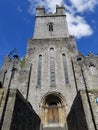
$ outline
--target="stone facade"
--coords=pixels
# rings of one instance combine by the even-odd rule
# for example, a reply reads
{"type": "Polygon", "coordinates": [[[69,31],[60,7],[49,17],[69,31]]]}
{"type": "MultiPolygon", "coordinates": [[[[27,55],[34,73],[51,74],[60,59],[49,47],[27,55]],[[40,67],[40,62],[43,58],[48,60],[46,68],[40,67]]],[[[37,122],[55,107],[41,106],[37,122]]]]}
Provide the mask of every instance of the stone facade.
{"type": "Polygon", "coordinates": [[[67,118],[68,126],[69,129],[68,130],[74,129],[81,130],[97,130],[98,128],[98,118],[97,114],[98,104],[96,101],[96,100],[98,96],[98,90],[94,90],[88,91],[82,90],[78,92],[76,97],[74,101],[68,116],[67,118]],[[75,121],[74,119],[75,117],[75,121]]]}
{"type": "Polygon", "coordinates": [[[23,97],[18,90],[12,90],[4,88],[3,88],[1,89],[0,90],[0,122],[1,120],[0,125],[0,129],[3,130],[31,130],[35,129],[33,130],[39,130],[40,128],[40,119],[39,117],[35,112],[29,102],[26,101],[23,97]]]}
{"type": "MultiPolygon", "coordinates": [[[[98,119],[97,114],[97,104],[95,101],[97,98],[98,72],[98,56],[94,56],[91,52],[86,56],[82,55],[77,49],[75,40],[74,36],[69,35],[68,28],[66,20],[66,15],[64,12],[64,8],[62,5],[61,7],[57,6],[56,9],[56,13],[52,14],[52,13],[47,14],[44,7],[36,7],[36,16],[34,32],[34,36],[28,40],[27,50],[26,54],[24,58],[20,60],[16,54],[12,60],[10,55],[6,56],[4,63],[0,71],[0,80],[2,83],[3,87],[8,88],[12,90],[17,88],[23,96],[25,100],[29,102],[33,108],[35,112],[40,116],[41,122],[40,129],[46,130],[59,129],[72,130],[70,129],[77,130],[97,130],[97,125],[98,119]],[[90,91],[94,93],[92,95],[90,91]]],[[[22,112],[22,106],[25,112],[27,108],[22,104],[20,108],[16,107],[22,102],[19,99],[16,104],[18,104],[14,108],[13,113],[17,116],[17,109],[21,109],[20,110],[20,115],[22,112]]],[[[18,126],[19,122],[15,123],[16,117],[14,116],[11,126],[12,126],[12,129],[18,129],[17,127],[13,128],[13,124],[18,126]]],[[[24,118],[25,120],[29,114],[33,117],[34,116],[30,110],[24,118]]],[[[20,119],[23,125],[22,116],[20,119]]],[[[34,129],[31,126],[28,130],[34,129]]],[[[33,126],[33,118],[32,120],[32,124],[33,126]]],[[[24,128],[21,127],[19,130],[24,128]]],[[[26,125],[25,129],[28,127],[26,125]]],[[[17,98],[19,98],[19,94],[17,98]]]]}
{"type": "Polygon", "coordinates": [[[64,11],[64,7],[62,5],[61,7],[57,6],[56,9],[56,13],[53,14],[53,13],[46,14],[45,9],[44,7],[37,7],[36,10],[36,19],[35,26],[34,35],[34,39],[38,39],[53,38],[64,38],[69,36],[67,23],[66,20],[66,15],[64,11]],[[49,32],[49,25],[52,24],[53,26],[53,32],[51,29],[49,32]]]}

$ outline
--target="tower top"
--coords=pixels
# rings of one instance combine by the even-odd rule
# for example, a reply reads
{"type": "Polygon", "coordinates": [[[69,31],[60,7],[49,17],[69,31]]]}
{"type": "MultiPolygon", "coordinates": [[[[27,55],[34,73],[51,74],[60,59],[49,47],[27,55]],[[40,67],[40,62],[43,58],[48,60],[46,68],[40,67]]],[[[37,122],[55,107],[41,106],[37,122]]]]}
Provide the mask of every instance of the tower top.
{"type": "Polygon", "coordinates": [[[56,5],[56,12],[54,13],[46,13],[45,11],[45,7],[43,6],[38,6],[36,9],[36,16],[48,16],[48,15],[50,16],[53,15],[51,16],[55,15],[56,16],[61,15],[65,15],[65,11],[64,13],[65,8],[64,5],[58,6],[60,5],[56,5]]]}
{"type": "Polygon", "coordinates": [[[36,10],[36,16],[35,25],[33,38],[36,39],[54,38],[62,38],[69,37],[69,34],[67,24],[65,11],[65,7],[62,5],[63,6],[58,6],[57,4],[56,8],[56,12],[54,13],[46,13],[45,10],[44,6],[37,7],[36,10]]]}

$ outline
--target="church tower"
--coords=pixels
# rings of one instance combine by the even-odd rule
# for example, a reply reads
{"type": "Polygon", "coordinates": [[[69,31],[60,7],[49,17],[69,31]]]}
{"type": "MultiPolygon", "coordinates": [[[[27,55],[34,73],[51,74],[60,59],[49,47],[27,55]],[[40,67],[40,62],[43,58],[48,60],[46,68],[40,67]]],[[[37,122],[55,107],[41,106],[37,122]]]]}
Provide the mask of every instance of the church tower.
{"type": "Polygon", "coordinates": [[[33,38],[29,40],[28,44],[26,57],[27,59],[27,63],[31,64],[32,67],[31,72],[29,91],[28,96],[28,100],[32,105],[35,111],[40,115],[41,121],[43,127],[52,127],[50,126],[62,127],[62,128],[66,126],[66,118],[73,102],[73,100],[76,94],[76,90],[74,80],[72,67],[71,60],[74,57],[78,54],[74,37],[69,35],[68,28],[66,20],[66,15],[63,6],[57,6],[56,9],[56,13],[49,13],[47,14],[44,7],[37,7],[36,10],[36,18],[35,23],[34,34],[33,38]]]}
{"type": "Polygon", "coordinates": [[[64,6],[56,6],[56,13],[46,13],[44,6],[36,7],[36,15],[34,33],[33,37],[28,40],[27,50],[26,54],[24,58],[20,60],[19,59],[18,55],[15,54],[13,59],[11,59],[10,55],[13,54],[13,50],[9,55],[6,56],[4,63],[0,72],[0,87],[8,88],[8,90],[0,89],[0,114],[3,113],[0,117],[1,120],[0,129],[2,125],[3,130],[40,130],[58,130],[98,130],[98,56],[94,56],[91,52],[86,56],[82,55],[77,49],[75,40],[74,36],[69,35],[68,28],[64,6]],[[2,101],[5,100],[5,103],[2,101]],[[4,97],[6,94],[6,98],[4,97]]]}
{"type": "Polygon", "coordinates": [[[36,10],[36,18],[35,25],[34,34],[33,38],[35,39],[39,39],[54,38],[64,38],[69,36],[67,23],[66,21],[66,17],[65,10],[64,6],[59,7],[58,5],[56,8],[56,13],[53,14],[53,13],[46,14],[44,6],[42,7],[37,7],[36,10]]]}

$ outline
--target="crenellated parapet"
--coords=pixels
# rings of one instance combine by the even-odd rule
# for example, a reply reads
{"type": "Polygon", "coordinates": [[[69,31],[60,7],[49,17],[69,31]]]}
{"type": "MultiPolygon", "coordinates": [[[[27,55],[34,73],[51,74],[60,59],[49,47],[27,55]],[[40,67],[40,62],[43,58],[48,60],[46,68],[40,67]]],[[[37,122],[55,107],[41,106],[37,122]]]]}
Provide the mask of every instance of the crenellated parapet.
{"type": "Polygon", "coordinates": [[[55,13],[51,13],[50,11],[50,13],[46,13],[45,8],[44,6],[38,6],[36,9],[36,15],[37,17],[44,16],[51,16],[55,15],[56,16],[65,15],[65,7],[63,5],[59,6],[57,4],[56,8],[56,12],[55,13]]]}

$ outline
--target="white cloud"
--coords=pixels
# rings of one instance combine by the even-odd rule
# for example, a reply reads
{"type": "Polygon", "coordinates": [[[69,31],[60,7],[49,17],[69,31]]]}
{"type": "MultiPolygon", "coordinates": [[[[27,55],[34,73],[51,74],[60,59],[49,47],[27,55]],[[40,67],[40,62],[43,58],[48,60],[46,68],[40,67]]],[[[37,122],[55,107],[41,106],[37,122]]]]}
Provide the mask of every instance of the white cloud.
{"type": "Polygon", "coordinates": [[[45,4],[46,2],[45,6],[48,7],[48,11],[53,12],[55,12],[56,5],[62,5],[64,3],[63,0],[45,0],[45,4]]]}
{"type": "Polygon", "coordinates": [[[30,10],[28,10],[31,15],[34,15],[35,14],[35,10],[37,6],[41,5],[45,5],[44,4],[43,0],[28,0],[29,4],[30,2],[29,9],[30,10]]]}
{"type": "Polygon", "coordinates": [[[93,11],[95,6],[98,4],[98,0],[70,0],[71,3],[73,8],[75,8],[78,12],[89,11],[93,11]]]}
{"type": "Polygon", "coordinates": [[[28,0],[28,1],[30,4],[29,10],[30,14],[34,14],[35,12],[35,10],[34,9],[38,6],[44,5],[46,9],[50,12],[55,12],[56,5],[62,5],[64,3],[63,0],[28,0]]]}
{"type": "Polygon", "coordinates": [[[93,30],[91,28],[84,19],[83,17],[71,15],[72,14],[67,13],[67,17],[69,32],[70,34],[76,36],[78,38],[84,37],[85,36],[89,36],[93,34],[93,30]]]}
{"type": "Polygon", "coordinates": [[[70,4],[71,4],[70,6],[65,3],[64,0],[28,0],[29,4],[30,2],[29,12],[30,14],[34,14],[35,12],[35,10],[34,10],[37,6],[42,5],[44,5],[47,11],[51,12],[55,12],[56,5],[60,5],[64,4],[66,9],[67,18],[69,30],[70,34],[76,36],[78,38],[84,37],[85,36],[89,36],[93,34],[93,31],[89,24],[88,24],[84,18],[85,17],[79,16],[79,12],[89,11],[93,11],[95,6],[98,4],[98,1],[96,0],[69,0],[70,4]],[[76,15],[77,13],[78,11],[78,15],[76,15]]]}

